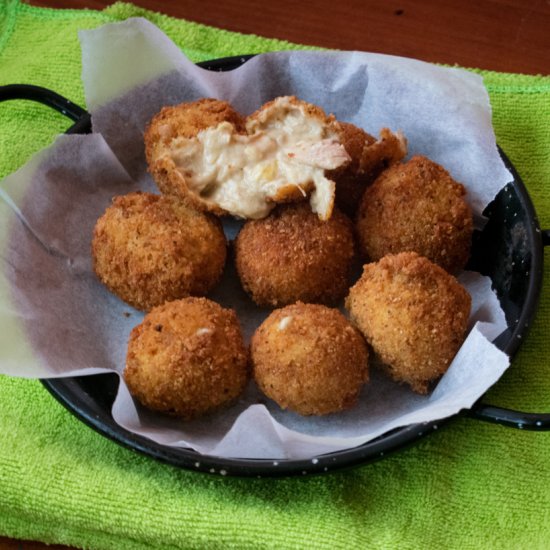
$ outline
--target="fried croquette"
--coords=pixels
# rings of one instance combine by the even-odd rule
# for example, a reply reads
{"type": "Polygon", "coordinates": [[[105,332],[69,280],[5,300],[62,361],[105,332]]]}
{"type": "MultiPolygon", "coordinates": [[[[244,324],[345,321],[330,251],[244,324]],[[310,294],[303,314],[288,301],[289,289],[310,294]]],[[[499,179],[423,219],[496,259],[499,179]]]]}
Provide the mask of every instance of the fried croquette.
{"type": "Polygon", "coordinates": [[[350,290],[346,303],[352,319],[388,368],[390,375],[397,381],[407,383],[418,393],[427,393],[430,383],[445,373],[464,340],[471,304],[470,296],[454,277],[439,266],[413,252],[405,252],[386,256],[376,263],[366,264],[361,278],[350,290]]]}
{"type": "Polygon", "coordinates": [[[144,137],[146,157],[150,172],[159,189],[163,193],[184,197],[196,207],[202,210],[208,210],[220,216],[225,211],[212,203],[203,199],[189,188],[189,177],[185,170],[180,173],[170,156],[172,149],[182,142],[194,139],[200,132],[217,126],[222,123],[228,123],[237,134],[245,132],[244,119],[228,102],[210,98],[205,98],[192,102],[188,102],[173,106],[165,107],[153,118],[146,129],[144,137]]]}
{"type": "Polygon", "coordinates": [[[227,244],[219,219],[198,211],[176,197],[137,192],[114,198],[111,205],[97,222],[94,231],[92,246],[93,267],[98,277],[112,292],[137,309],[148,310],[167,301],[194,295],[204,295],[219,281],[226,261],[227,244]]]}
{"type": "Polygon", "coordinates": [[[281,205],[266,218],[245,222],[235,241],[235,262],[242,285],[257,305],[267,307],[278,307],[299,301],[323,303],[329,305],[334,304],[347,293],[354,256],[353,226],[346,216],[335,210],[329,220],[321,221],[310,209],[306,203],[281,205]]]}
{"type": "Polygon", "coordinates": [[[205,298],[186,298],[166,303],[151,310],[140,324],[132,330],[129,341],[124,378],[131,394],[147,408],[188,420],[216,410],[233,402],[244,390],[248,377],[248,357],[235,312],[205,298]]]}
{"type": "Polygon", "coordinates": [[[425,157],[415,156],[406,163],[394,165],[382,173],[364,193],[358,212],[356,228],[361,251],[369,260],[377,260],[386,255],[406,251],[414,251],[428,258],[452,273],[464,268],[469,257],[473,230],[472,212],[465,200],[466,191],[463,185],[455,181],[444,168],[425,157]]]}
{"type": "Polygon", "coordinates": [[[261,390],[281,407],[303,415],[321,415],[347,410],[355,405],[362,387],[368,379],[368,352],[366,344],[360,333],[338,310],[315,304],[296,303],[287,307],[273,311],[254,334],[251,343],[251,357],[254,377],[261,390]]]}
{"type": "Polygon", "coordinates": [[[353,218],[366,187],[371,184],[382,171],[402,159],[407,154],[407,141],[400,132],[393,133],[387,128],[382,129],[378,140],[360,128],[349,123],[339,122],[340,140],[351,159],[348,164],[327,173],[327,177],[336,182],[335,202],[338,209],[353,218]]]}
{"type": "Polygon", "coordinates": [[[339,139],[339,127],[333,116],[327,116],[322,109],[291,96],[284,96],[267,103],[244,121],[225,103],[213,100],[183,104],[163,111],[153,119],[145,135],[147,157],[152,175],[162,192],[188,197],[200,208],[219,214],[227,213],[245,219],[258,219],[266,216],[277,203],[295,201],[308,197],[313,211],[323,220],[331,217],[336,184],[325,176],[325,171],[333,170],[349,162],[350,158],[339,139]]]}

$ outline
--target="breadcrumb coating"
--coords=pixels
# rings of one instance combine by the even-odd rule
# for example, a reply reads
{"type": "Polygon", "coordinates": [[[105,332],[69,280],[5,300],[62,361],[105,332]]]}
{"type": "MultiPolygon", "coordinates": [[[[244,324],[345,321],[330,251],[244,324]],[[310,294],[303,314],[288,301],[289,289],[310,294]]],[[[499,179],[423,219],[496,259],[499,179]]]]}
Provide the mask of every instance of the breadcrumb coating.
{"type": "Polygon", "coordinates": [[[415,156],[406,163],[394,165],[382,173],[365,192],[359,208],[356,223],[356,229],[362,255],[371,260],[377,260],[388,254],[393,254],[405,251],[414,251],[428,258],[452,273],[464,268],[469,257],[473,230],[472,212],[465,200],[466,191],[463,185],[455,181],[444,168],[424,156],[415,156]]]}
{"type": "Polygon", "coordinates": [[[92,246],[93,267],[98,277],[112,292],[137,309],[148,310],[167,301],[194,295],[204,295],[220,280],[226,260],[227,244],[219,219],[195,210],[177,197],[165,196],[138,192],[114,197],[111,205],[97,222],[94,231],[92,246]]]}
{"type": "Polygon", "coordinates": [[[351,123],[339,122],[340,140],[351,158],[350,163],[342,167],[327,173],[328,177],[336,182],[336,206],[343,212],[353,218],[366,187],[371,184],[381,172],[402,159],[407,154],[407,141],[401,133],[394,133],[386,128],[381,129],[379,140],[351,123]]]}
{"type": "Polygon", "coordinates": [[[374,350],[386,365],[391,376],[397,381],[407,383],[418,393],[427,393],[430,383],[445,373],[464,340],[471,306],[470,296],[454,277],[435,264],[413,252],[404,252],[399,254],[386,256],[376,263],[365,264],[361,278],[350,290],[346,305],[351,317],[374,350]]]}
{"type": "Polygon", "coordinates": [[[233,402],[245,388],[249,376],[248,357],[235,312],[205,298],[188,298],[170,302],[155,308],[145,316],[144,321],[132,330],[129,341],[124,378],[132,395],[147,408],[186,419],[192,419],[214,411],[233,402]]]}
{"type": "Polygon", "coordinates": [[[258,305],[268,307],[278,307],[300,301],[333,304],[346,295],[354,256],[353,228],[349,219],[336,210],[328,221],[320,221],[305,202],[280,206],[266,218],[247,222],[242,228],[235,241],[236,266],[243,287],[258,305]]]}
{"type": "Polygon", "coordinates": [[[255,332],[251,344],[251,355],[254,377],[260,389],[280,406],[302,415],[322,415],[347,410],[355,405],[362,387],[368,379],[368,351],[365,341],[357,329],[337,310],[322,305],[297,303],[274,311],[255,332]]]}
{"type": "Polygon", "coordinates": [[[209,127],[217,125],[221,122],[231,122],[240,132],[244,132],[244,119],[228,102],[210,98],[204,98],[196,101],[182,103],[178,105],[164,107],[151,121],[146,129],[144,137],[146,157],[151,166],[158,157],[163,155],[173,139],[180,138],[193,138],[201,131],[209,127]]]}

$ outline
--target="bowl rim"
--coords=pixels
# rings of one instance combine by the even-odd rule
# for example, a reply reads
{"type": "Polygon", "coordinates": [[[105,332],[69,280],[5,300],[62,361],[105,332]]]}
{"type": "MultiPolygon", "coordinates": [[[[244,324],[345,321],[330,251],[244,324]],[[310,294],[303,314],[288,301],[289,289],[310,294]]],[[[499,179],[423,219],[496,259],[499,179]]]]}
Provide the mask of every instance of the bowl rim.
{"type": "MultiPolygon", "coordinates": [[[[306,459],[264,459],[228,458],[201,454],[189,448],[168,447],[126,430],[114,422],[110,411],[94,410],[92,397],[81,388],[78,380],[92,376],[118,377],[117,372],[83,377],[42,379],[42,384],[61,404],[84,423],[98,432],[121,445],[162,462],[194,471],[227,476],[254,477],[284,477],[326,473],[376,461],[408,446],[436,430],[462,413],[435,421],[400,427],[358,446],[306,459]]],[[[543,246],[541,231],[534,207],[524,183],[510,160],[499,146],[499,153],[513,177],[512,184],[529,224],[526,229],[531,259],[527,296],[515,325],[507,329],[495,342],[502,351],[512,357],[518,349],[535,315],[542,284],[543,246]]],[[[246,62],[254,55],[244,55],[211,60],[197,64],[203,68],[216,71],[232,70],[246,62]]],[[[89,114],[84,112],[68,130],[69,134],[91,132],[91,119],[89,114]]]]}

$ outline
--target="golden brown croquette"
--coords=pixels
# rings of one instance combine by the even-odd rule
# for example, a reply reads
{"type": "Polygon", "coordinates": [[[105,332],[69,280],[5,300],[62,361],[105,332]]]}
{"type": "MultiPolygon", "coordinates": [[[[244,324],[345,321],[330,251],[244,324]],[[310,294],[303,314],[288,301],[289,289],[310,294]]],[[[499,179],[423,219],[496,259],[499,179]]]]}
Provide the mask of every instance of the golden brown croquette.
{"type": "Polygon", "coordinates": [[[225,264],[227,249],[226,241],[219,219],[196,210],[178,198],[137,192],[114,198],[111,205],[97,222],[94,231],[92,246],[93,267],[98,277],[112,292],[131,305],[143,311],[168,301],[192,295],[204,295],[219,281],[225,264]]]}
{"type": "Polygon", "coordinates": [[[471,304],[471,297],[452,275],[427,259],[413,252],[386,256],[376,263],[365,264],[361,278],[350,290],[346,303],[352,319],[388,368],[390,375],[397,381],[407,383],[418,393],[426,393],[430,383],[444,374],[464,340],[471,304]]]}
{"type": "Polygon", "coordinates": [[[233,310],[223,308],[213,301],[203,298],[187,298],[166,303],[151,310],[140,324],[132,330],[129,341],[124,378],[132,395],[147,408],[187,419],[191,419],[218,409],[233,402],[244,390],[248,377],[248,357],[236,316],[233,310]]]}
{"type": "Polygon", "coordinates": [[[321,415],[347,410],[355,405],[362,387],[368,379],[368,350],[363,337],[338,310],[315,304],[296,303],[287,307],[273,311],[252,336],[251,355],[254,377],[261,390],[281,407],[303,415],[321,415]]]}
{"type": "Polygon", "coordinates": [[[247,222],[240,231],[235,242],[236,267],[243,287],[258,305],[278,307],[300,301],[333,304],[346,295],[354,254],[353,228],[349,219],[336,209],[328,221],[320,221],[305,202],[280,206],[266,218],[247,222]]]}
{"type": "Polygon", "coordinates": [[[465,200],[466,191],[463,185],[455,181],[444,168],[425,157],[415,156],[406,163],[394,165],[382,173],[364,193],[358,212],[356,228],[361,251],[369,260],[377,260],[386,255],[406,251],[414,251],[428,258],[451,273],[464,268],[469,257],[473,230],[472,212],[465,200]]]}

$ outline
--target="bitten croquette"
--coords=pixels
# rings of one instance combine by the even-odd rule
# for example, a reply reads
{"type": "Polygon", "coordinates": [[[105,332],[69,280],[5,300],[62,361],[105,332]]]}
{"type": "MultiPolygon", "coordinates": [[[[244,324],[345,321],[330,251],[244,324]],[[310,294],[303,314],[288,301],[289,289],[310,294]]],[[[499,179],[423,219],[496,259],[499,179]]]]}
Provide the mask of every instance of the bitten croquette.
{"type": "Polygon", "coordinates": [[[473,229],[472,212],[465,200],[466,191],[463,185],[455,181],[443,167],[425,157],[415,156],[406,163],[394,165],[382,173],[363,195],[356,220],[356,230],[362,254],[371,261],[378,260],[386,255],[407,251],[413,251],[428,258],[453,274],[466,266],[470,252],[473,229]]]}
{"type": "Polygon", "coordinates": [[[92,246],[93,267],[98,277],[113,293],[137,309],[148,310],[167,301],[194,295],[204,295],[219,281],[226,261],[227,245],[221,224],[217,218],[196,210],[177,197],[161,196],[148,193],[136,192],[114,198],[111,205],[97,222],[94,231],[92,246]]]}
{"type": "Polygon", "coordinates": [[[223,308],[216,303],[205,298],[188,298],[167,303],[155,308],[145,316],[144,321],[133,329],[129,340],[124,378],[132,395],[147,408],[186,419],[196,418],[230,404],[242,393],[248,380],[248,357],[237,318],[233,310],[223,308]]]}
{"type": "Polygon", "coordinates": [[[325,172],[336,169],[348,163],[350,158],[340,141],[339,125],[333,115],[326,115],[321,108],[292,96],[281,96],[265,104],[244,120],[227,103],[211,99],[188,103],[165,109],[153,119],[145,134],[146,152],[150,172],[161,191],[185,197],[200,209],[210,211],[218,215],[228,214],[245,219],[259,219],[264,217],[279,203],[303,200],[307,195],[313,211],[323,220],[330,218],[334,204],[335,182],[325,177],[325,172]]]}
{"type": "Polygon", "coordinates": [[[297,303],[272,312],[253,335],[251,346],[251,357],[254,377],[260,389],[280,406],[302,415],[322,415],[347,410],[355,405],[362,387],[368,379],[368,351],[365,341],[357,329],[337,310],[322,305],[297,303]]]}
{"type": "Polygon", "coordinates": [[[177,140],[194,138],[200,132],[208,128],[216,126],[222,122],[226,122],[232,125],[238,133],[244,133],[244,119],[228,102],[210,98],[204,98],[196,101],[165,107],[153,118],[147,127],[144,135],[145,153],[150,173],[161,192],[165,194],[174,195],[184,198],[200,210],[210,211],[217,215],[223,214],[224,210],[203,199],[188,188],[187,181],[179,172],[169,157],[171,145],[177,140]]]}
{"type": "Polygon", "coordinates": [[[242,228],[235,241],[235,258],[237,270],[243,287],[258,306],[280,307],[297,301],[323,303],[331,306],[346,295],[354,256],[353,228],[349,219],[336,210],[328,221],[322,221],[312,213],[307,203],[281,205],[266,218],[247,222],[242,228]]]}
{"type": "Polygon", "coordinates": [[[365,264],[361,278],[350,290],[346,305],[351,317],[374,350],[386,365],[391,376],[397,381],[409,384],[414,391],[422,394],[427,393],[430,383],[445,373],[464,340],[471,306],[470,296],[454,277],[439,266],[413,252],[386,256],[376,263],[365,264]]]}

